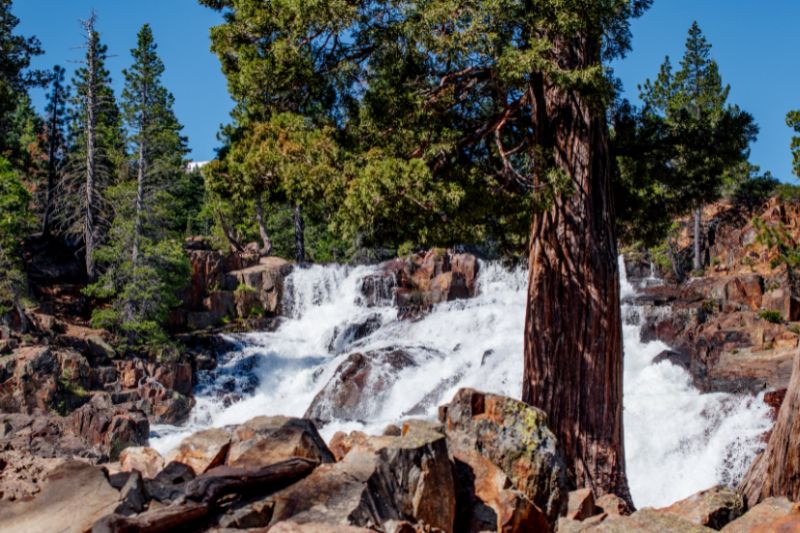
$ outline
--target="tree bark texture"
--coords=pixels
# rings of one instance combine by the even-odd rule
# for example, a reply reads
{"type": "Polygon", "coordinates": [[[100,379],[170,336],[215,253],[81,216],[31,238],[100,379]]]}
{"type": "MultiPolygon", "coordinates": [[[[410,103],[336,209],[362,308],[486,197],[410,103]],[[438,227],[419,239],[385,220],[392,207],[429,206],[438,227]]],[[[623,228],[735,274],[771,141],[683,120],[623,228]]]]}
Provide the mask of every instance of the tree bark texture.
{"type": "Polygon", "coordinates": [[[97,105],[96,83],[97,69],[95,62],[96,37],[92,20],[86,27],[89,34],[89,51],[87,58],[86,131],[86,168],[84,234],[86,273],[89,280],[94,280],[96,276],[94,256],[95,246],[94,202],[96,182],[96,121],[95,112],[97,105]]]}
{"type": "Polygon", "coordinates": [[[58,146],[58,110],[60,103],[60,93],[57,85],[54,91],[51,114],[49,121],[48,144],[48,178],[42,232],[45,237],[50,236],[51,220],[54,208],[54,195],[56,184],[56,154],[58,146]]]}
{"type": "MultiPolygon", "coordinates": [[[[553,154],[552,164],[569,176],[570,188],[557,195],[545,210],[534,213],[530,236],[529,277],[525,333],[525,365],[523,387],[523,400],[545,411],[565,455],[570,480],[576,487],[591,487],[596,495],[614,493],[630,502],[625,466],[622,412],[622,389],[623,363],[618,264],[614,225],[607,123],[602,109],[593,108],[586,98],[576,92],[559,88],[540,78],[532,83],[537,130],[537,144],[553,154]]],[[[556,43],[556,55],[577,68],[599,63],[599,50],[593,50],[590,42],[556,43]]],[[[541,168],[535,175],[537,186],[543,180],[541,168]]]]}
{"type": "Polygon", "coordinates": [[[270,256],[272,249],[272,245],[266,228],[263,210],[263,203],[259,195],[256,195],[255,202],[256,221],[258,225],[259,231],[263,246],[261,252],[262,256],[270,256]]]}
{"type": "Polygon", "coordinates": [[[693,266],[693,270],[697,272],[703,269],[702,252],[701,246],[702,240],[702,210],[699,208],[694,211],[693,216],[694,227],[693,234],[693,249],[694,255],[693,266]]]}
{"type": "Polygon", "coordinates": [[[755,459],[740,485],[739,490],[747,499],[748,505],[752,507],[767,498],[784,496],[793,501],[800,499],[800,355],[796,355],[794,360],[791,380],[785,397],[779,411],[776,423],[771,433],[766,450],[755,459]]]}
{"type": "Polygon", "coordinates": [[[305,255],[304,232],[305,226],[302,211],[302,209],[299,205],[294,207],[294,218],[295,240],[296,260],[299,264],[305,262],[305,255]]]}

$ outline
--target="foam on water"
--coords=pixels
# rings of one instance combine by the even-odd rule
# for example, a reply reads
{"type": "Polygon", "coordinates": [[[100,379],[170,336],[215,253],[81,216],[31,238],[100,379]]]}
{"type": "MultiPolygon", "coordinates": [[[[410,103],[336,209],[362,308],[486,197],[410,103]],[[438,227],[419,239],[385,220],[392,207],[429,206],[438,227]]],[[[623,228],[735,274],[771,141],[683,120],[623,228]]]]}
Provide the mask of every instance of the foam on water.
{"type": "MultiPolygon", "coordinates": [[[[286,317],[277,330],[229,337],[238,348],[220,359],[216,370],[201,373],[196,393],[197,404],[183,427],[154,426],[150,444],[163,453],[175,447],[184,436],[199,429],[241,423],[257,415],[302,416],[348,354],[400,347],[416,364],[399,371],[395,383],[381,398],[372,398],[362,422],[333,421],[321,430],[326,439],[336,431],[357,429],[375,433],[409,415],[435,417],[437,405],[447,402],[460,387],[470,387],[520,398],[523,363],[523,334],[527,280],[526,269],[507,269],[495,263],[481,263],[476,298],[440,304],[429,314],[417,321],[398,321],[396,309],[388,304],[368,308],[361,295],[361,281],[375,267],[315,266],[295,270],[287,280],[285,295],[286,317]],[[341,336],[347,326],[368,320],[380,320],[380,327],[365,338],[354,342],[341,336]]],[[[653,359],[667,347],[659,342],[641,343],[638,325],[625,325],[624,425],[628,474],[636,506],[664,505],[715,484],[737,481],[760,446],[759,436],[770,427],[767,408],[759,398],[721,394],[702,394],[692,387],[687,371],[668,363],[652,364],[653,359]]],[[[623,297],[636,294],[621,268],[620,286],[623,297]]]]}

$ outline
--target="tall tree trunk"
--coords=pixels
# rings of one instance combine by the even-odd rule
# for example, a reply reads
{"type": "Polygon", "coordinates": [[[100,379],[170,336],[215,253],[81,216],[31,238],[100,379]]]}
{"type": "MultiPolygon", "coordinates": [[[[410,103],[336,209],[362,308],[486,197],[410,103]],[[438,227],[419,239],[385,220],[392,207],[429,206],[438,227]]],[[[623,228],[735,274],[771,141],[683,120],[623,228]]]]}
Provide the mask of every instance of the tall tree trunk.
{"type": "Polygon", "coordinates": [[[56,163],[55,159],[57,150],[58,134],[58,108],[60,104],[59,98],[60,94],[57,89],[54,89],[54,94],[51,115],[49,122],[48,171],[48,178],[42,232],[45,237],[50,236],[51,223],[51,219],[54,207],[53,205],[54,201],[53,197],[56,184],[56,163]]]}
{"type": "Polygon", "coordinates": [[[295,238],[296,260],[299,264],[305,262],[304,228],[305,229],[301,206],[297,205],[294,209],[294,220],[295,238]]]}
{"type": "Polygon", "coordinates": [[[243,248],[241,244],[234,234],[233,230],[228,223],[226,218],[221,210],[216,210],[219,217],[221,227],[230,246],[234,251],[239,252],[243,252],[243,248]]]}
{"type": "MultiPolygon", "coordinates": [[[[526,314],[523,400],[544,410],[564,452],[570,480],[578,487],[591,487],[597,496],[612,492],[631,502],[626,476],[623,435],[622,400],[623,357],[618,264],[614,225],[607,123],[603,111],[594,107],[581,94],[554,87],[541,78],[532,83],[537,129],[537,144],[553,155],[551,163],[570,177],[570,190],[557,194],[546,210],[534,214],[531,229],[529,259],[529,283],[526,314]]],[[[591,44],[556,43],[556,55],[583,66],[599,63],[599,50],[591,51],[591,44]]],[[[538,164],[535,177],[538,186],[543,183],[545,168],[538,164]]]]}
{"type": "Polygon", "coordinates": [[[92,19],[88,26],[90,51],[87,55],[87,85],[86,106],[87,110],[86,117],[86,169],[84,233],[86,274],[90,281],[95,279],[96,275],[94,258],[95,244],[94,202],[96,182],[96,155],[95,151],[96,123],[95,112],[97,104],[97,96],[95,92],[96,80],[96,66],[95,62],[96,38],[92,19]]]}
{"type": "MultiPolygon", "coordinates": [[[[133,240],[132,253],[132,263],[134,267],[137,265],[139,256],[139,244],[143,231],[144,196],[145,190],[146,163],[145,158],[146,128],[147,122],[143,117],[140,124],[138,154],[138,160],[136,208],[133,240]]],[[[147,86],[143,88],[143,97],[145,105],[147,101],[147,86]]]]}
{"type": "Polygon", "coordinates": [[[800,410],[800,355],[796,355],[793,364],[792,376],[784,399],[780,408],[776,422],[770,435],[766,450],[757,456],[741,483],[739,490],[747,499],[749,505],[754,506],[766,498],[784,496],[793,501],[800,499],[800,418],[798,414],[800,410]]]}
{"type": "Polygon", "coordinates": [[[701,245],[702,229],[702,210],[699,208],[694,211],[693,216],[694,221],[693,254],[694,257],[693,262],[693,270],[696,272],[702,270],[703,266],[701,245]]]}
{"type": "Polygon", "coordinates": [[[260,235],[263,245],[261,252],[262,256],[270,256],[272,249],[272,245],[266,228],[263,211],[263,205],[262,200],[259,194],[256,194],[255,203],[256,220],[258,225],[260,235]]]}

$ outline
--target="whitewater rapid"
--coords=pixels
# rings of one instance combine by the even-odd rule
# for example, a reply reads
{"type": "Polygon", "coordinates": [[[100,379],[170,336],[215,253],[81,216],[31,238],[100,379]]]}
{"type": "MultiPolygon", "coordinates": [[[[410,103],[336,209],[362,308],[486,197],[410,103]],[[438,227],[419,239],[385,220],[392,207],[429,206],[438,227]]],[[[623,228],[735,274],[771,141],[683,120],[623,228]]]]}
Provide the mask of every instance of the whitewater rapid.
{"type": "MultiPolygon", "coordinates": [[[[397,320],[397,309],[388,304],[369,308],[361,294],[361,281],[378,267],[316,266],[295,269],[286,282],[284,319],[276,330],[227,337],[238,348],[221,357],[217,369],[201,373],[195,392],[197,402],[186,425],[152,427],[151,445],[164,454],[175,447],[185,436],[200,429],[241,423],[257,415],[302,416],[348,354],[391,348],[404,350],[416,364],[401,370],[386,392],[370,399],[359,422],[334,421],[321,428],[322,437],[328,439],[337,431],[361,430],[378,434],[386,425],[411,416],[436,417],[437,406],[448,401],[460,387],[470,387],[519,399],[523,366],[523,337],[527,276],[524,268],[506,269],[498,263],[480,264],[477,293],[473,299],[442,303],[419,321],[397,320]],[[346,334],[347,326],[367,321],[381,324],[369,336],[354,341],[346,334]]],[[[653,359],[668,347],[661,342],[641,343],[639,324],[623,325],[625,356],[624,389],[625,448],[630,486],[636,506],[662,506],[719,483],[735,483],[763,445],[760,436],[771,427],[768,409],[760,398],[725,394],[702,394],[692,386],[688,372],[667,362],[653,364],[653,359]]],[[[635,290],[623,276],[621,282],[622,296],[632,296],[635,290]]],[[[637,310],[624,303],[623,316],[637,310]]]]}

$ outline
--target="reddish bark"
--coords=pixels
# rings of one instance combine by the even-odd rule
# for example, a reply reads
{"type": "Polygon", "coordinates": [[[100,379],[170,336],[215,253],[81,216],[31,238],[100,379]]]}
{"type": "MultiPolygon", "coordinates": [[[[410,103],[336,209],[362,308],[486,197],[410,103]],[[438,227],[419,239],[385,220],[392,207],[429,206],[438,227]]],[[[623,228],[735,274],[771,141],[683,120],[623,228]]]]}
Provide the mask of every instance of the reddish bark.
{"type": "MultiPolygon", "coordinates": [[[[529,282],[525,336],[525,367],[523,387],[523,400],[544,410],[564,452],[570,479],[578,487],[592,487],[596,496],[614,492],[630,502],[625,467],[622,418],[622,342],[617,251],[614,229],[607,122],[603,111],[578,92],[558,87],[542,78],[533,83],[538,145],[553,159],[545,162],[555,166],[570,177],[570,188],[557,193],[547,209],[534,215],[530,237],[529,282]]],[[[562,67],[579,69],[600,63],[599,47],[593,51],[591,39],[556,42],[554,53],[562,60],[562,67]]],[[[539,161],[537,185],[541,186],[546,165],[539,161]]]]}

